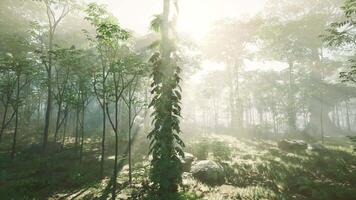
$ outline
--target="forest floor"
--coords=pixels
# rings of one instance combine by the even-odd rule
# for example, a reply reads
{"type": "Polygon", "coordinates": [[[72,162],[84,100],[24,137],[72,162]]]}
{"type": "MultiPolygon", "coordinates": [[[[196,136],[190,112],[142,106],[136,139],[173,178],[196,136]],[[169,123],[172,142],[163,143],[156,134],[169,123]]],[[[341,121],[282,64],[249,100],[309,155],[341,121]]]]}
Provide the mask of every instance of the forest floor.
{"type": "MultiPolygon", "coordinates": [[[[187,143],[186,151],[191,153],[200,159],[206,159],[213,160],[221,164],[224,168],[226,176],[226,184],[218,186],[208,186],[196,180],[190,176],[184,175],[181,199],[202,199],[217,200],[240,199],[253,200],[290,199],[301,200],[305,199],[316,200],[356,200],[356,153],[352,152],[351,145],[344,146],[328,143],[325,150],[319,151],[313,151],[309,150],[293,153],[282,151],[277,147],[276,142],[259,139],[238,139],[226,136],[210,136],[198,139],[193,143],[187,143]]],[[[105,179],[99,179],[100,163],[98,156],[100,152],[98,141],[92,140],[86,142],[83,160],[79,162],[77,150],[68,147],[62,152],[49,155],[31,155],[19,154],[12,162],[3,151],[0,155],[0,200],[15,199],[106,199],[110,197],[110,193],[108,185],[113,163],[112,156],[108,156],[105,165],[105,179]]],[[[129,187],[128,180],[128,169],[125,165],[119,174],[118,180],[119,184],[118,199],[143,199],[149,189],[148,173],[149,161],[135,161],[133,177],[133,183],[129,187]]]]}

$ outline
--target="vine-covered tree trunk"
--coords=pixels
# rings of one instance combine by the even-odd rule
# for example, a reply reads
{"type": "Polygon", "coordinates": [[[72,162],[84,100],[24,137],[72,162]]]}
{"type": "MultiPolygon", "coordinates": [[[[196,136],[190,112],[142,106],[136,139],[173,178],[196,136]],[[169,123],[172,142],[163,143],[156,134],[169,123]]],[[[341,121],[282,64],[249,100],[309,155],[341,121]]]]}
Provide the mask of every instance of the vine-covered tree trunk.
{"type": "Polygon", "coordinates": [[[153,84],[152,84],[154,96],[150,106],[154,106],[153,120],[154,126],[153,130],[149,133],[148,138],[151,140],[150,151],[153,157],[151,163],[152,167],[150,173],[150,177],[154,184],[158,187],[158,192],[161,199],[168,199],[172,193],[176,193],[178,189],[178,185],[181,181],[182,169],[182,165],[179,156],[185,157],[182,148],[184,145],[182,141],[179,137],[180,129],[179,125],[180,111],[181,111],[180,104],[181,96],[179,87],[180,77],[179,78],[180,69],[172,58],[174,55],[172,51],[172,43],[175,43],[170,37],[169,27],[170,0],[164,0],[163,11],[160,22],[161,38],[160,52],[152,56],[151,60],[154,66],[153,73],[153,84]]]}

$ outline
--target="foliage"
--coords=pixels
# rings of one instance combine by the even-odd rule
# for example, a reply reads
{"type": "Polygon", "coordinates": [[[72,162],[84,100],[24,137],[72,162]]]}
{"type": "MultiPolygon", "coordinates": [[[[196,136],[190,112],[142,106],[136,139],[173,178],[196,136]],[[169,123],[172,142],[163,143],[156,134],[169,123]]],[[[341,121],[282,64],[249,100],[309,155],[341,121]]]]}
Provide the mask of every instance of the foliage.
{"type": "Polygon", "coordinates": [[[354,151],[356,151],[356,136],[349,136],[347,137],[351,140],[350,141],[354,143],[354,151]]]}
{"type": "Polygon", "coordinates": [[[207,139],[203,139],[193,145],[192,146],[192,151],[193,155],[197,157],[198,160],[206,160],[208,158],[209,152],[209,141],[205,140],[207,139]]]}
{"type": "MultiPolygon", "coordinates": [[[[221,141],[226,145],[230,145],[233,150],[231,159],[221,162],[225,172],[227,182],[224,186],[212,188],[208,188],[195,180],[184,180],[188,191],[193,191],[197,193],[203,193],[200,197],[207,199],[299,199],[351,199],[355,198],[353,191],[356,186],[355,178],[356,172],[353,166],[355,163],[355,156],[349,147],[345,145],[344,147],[328,145],[325,151],[316,152],[312,151],[301,152],[297,154],[285,153],[277,148],[275,142],[266,140],[254,140],[248,139],[242,140],[229,137],[220,137],[221,141]],[[337,188],[337,190],[330,189],[337,188]]],[[[209,140],[217,140],[214,136],[209,140]]]]}
{"type": "MultiPolygon", "coordinates": [[[[354,49],[356,43],[355,26],[355,20],[354,22],[356,11],[356,0],[346,0],[341,8],[344,15],[344,19],[331,23],[329,27],[326,29],[326,33],[322,35],[323,40],[330,46],[339,48],[344,49],[354,49]]],[[[356,70],[356,63],[353,55],[349,60],[350,66],[349,70],[340,73],[340,77],[344,83],[350,81],[354,83],[356,82],[355,78],[356,70]]]]}
{"type": "Polygon", "coordinates": [[[230,146],[225,143],[221,141],[213,141],[211,145],[211,148],[214,156],[217,160],[221,161],[226,160],[230,160],[231,158],[232,152],[231,154],[232,148],[231,150],[230,146]]]}
{"type": "Polygon", "coordinates": [[[152,89],[151,93],[154,95],[150,105],[154,110],[152,114],[154,127],[152,131],[148,134],[148,138],[151,140],[149,153],[153,156],[151,163],[152,167],[150,177],[152,182],[158,187],[160,196],[163,197],[171,194],[177,192],[178,184],[181,183],[182,165],[179,157],[184,157],[184,153],[182,149],[185,145],[178,135],[181,133],[179,122],[181,115],[181,110],[180,103],[181,99],[180,76],[181,69],[177,64],[178,58],[174,51],[174,40],[168,36],[168,30],[175,31],[169,28],[169,12],[170,0],[165,0],[164,5],[164,11],[162,15],[162,19],[160,25],[160,29],[154,28],[156,30],[160,30],[162,39],[160,45],[162,51],[154,53],[150,60],[153,67],[152,75],[153,82],[151,85],[152,89]]]}

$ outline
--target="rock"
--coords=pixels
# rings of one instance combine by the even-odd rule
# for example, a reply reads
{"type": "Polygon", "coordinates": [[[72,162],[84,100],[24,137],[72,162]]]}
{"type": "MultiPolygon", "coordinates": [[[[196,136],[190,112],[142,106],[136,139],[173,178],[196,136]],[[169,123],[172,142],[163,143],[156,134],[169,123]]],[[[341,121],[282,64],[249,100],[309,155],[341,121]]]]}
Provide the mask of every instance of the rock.
{"type": "Polygon", "coordinates": [[[278,142],[278,147],[282,150],[290,152],[301,151],[306,150],[308,148],[308,144],[301,140],[286,140],[286,139],[278,142]]]}
{"type": "Polygon", "coordinates": [[[193,165],[191,170],[193,177],[200,181],[209,185],[222,185],[225,181],[225,176],[223,167],[219,165],[219,164],[213,161],[207,160],[203,160],[197,162],[193,165]]]}
{"type": "Polygon", "coordinates": [[[181,159],[183,170],[183,172],[190,172],[193,161],[196,159],[192,154],[185,152],[185,154],[184,152],[185,156],[186,157],[182,158],[181,159]]]}
{"type": "Polygon", "coordinates": [[[327,148],[321,144],[317,143],[313,144],[310,144],[308,147],[309,150],[314,151],[323,151],[327,150],[327,148]]]}

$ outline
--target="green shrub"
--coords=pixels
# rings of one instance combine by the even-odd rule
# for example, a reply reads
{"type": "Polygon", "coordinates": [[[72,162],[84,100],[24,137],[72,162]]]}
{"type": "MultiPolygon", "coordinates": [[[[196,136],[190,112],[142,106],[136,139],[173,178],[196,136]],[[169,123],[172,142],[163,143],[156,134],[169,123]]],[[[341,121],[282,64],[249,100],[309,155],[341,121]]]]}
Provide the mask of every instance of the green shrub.
{"type": "Polygon", "coordinates": [[[354,147],[353,151],[356,151],[356,136],[348,136],[348,137],[354,145],[354,147]]]}
{"type": "Polygon", "coordinates": [[[214,157],[218,160],[230,160],[231,158],[231,152],[232,150],[230,146],[227,146],[229,145],[225,143],[220,141],[215,141],[210,144],[214,157]]]}
{"type": "Polygon", "coordinates": [[[209,148],[209,141],[205,139],[202,140],[197,143],[193,144],[192,149],[193,153],[197,158],[199,160],[206,160],[208,158],[209,148]]]}

